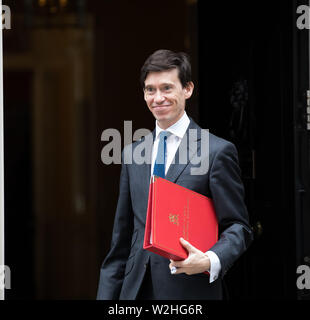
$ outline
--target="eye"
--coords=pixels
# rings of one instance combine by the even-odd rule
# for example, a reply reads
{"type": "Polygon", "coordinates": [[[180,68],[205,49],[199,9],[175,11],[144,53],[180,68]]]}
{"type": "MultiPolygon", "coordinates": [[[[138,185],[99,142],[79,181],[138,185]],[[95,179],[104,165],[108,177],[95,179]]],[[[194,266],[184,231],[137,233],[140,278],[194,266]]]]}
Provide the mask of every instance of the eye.
{"type": "Polygon", "coordinates": [[[164,88],[165,91],[168,91],[172,89],[173,88],[169,85],[166,85],[164,88]]]}
{"type": "Polygon", "coordinates": [[[148,87],[144,90],[148,93],[153,93],[154,92],[154,88],[150,87],[148,87]]]}

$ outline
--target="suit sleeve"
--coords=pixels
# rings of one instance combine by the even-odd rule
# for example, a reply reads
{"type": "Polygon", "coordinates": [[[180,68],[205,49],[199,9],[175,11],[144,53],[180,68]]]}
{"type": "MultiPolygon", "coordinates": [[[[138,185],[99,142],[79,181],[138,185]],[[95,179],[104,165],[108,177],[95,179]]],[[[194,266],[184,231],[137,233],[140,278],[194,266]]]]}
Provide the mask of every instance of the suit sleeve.
{"type": "Polygon", "coordinates": [[[228,270],[242,253],[246,250],[252,241],[253,236],[249,222],[248,213],[244,201],[244,191],[238,159],[237,151],[235,147],[232,143],[225,143],[223,147],[217,152],[210,168],[210,188],[219,225],[219,230],[220,238],[214,246],[210,250],[217,254],[220,260],[221,266],[220,276],[223,277],[228,270]]]}
{"type": "Polygon", "coordinates": [[[133,215],[131,203],[127,167],[124,163],[122,167],[120,178],[119,196],[117,206],[115,217],[110,251],[106,257],[100,269],[100,276],[97,297],[98,300],[114,300],[119,299],[119,297],[123,282],[126,264],[129,254],[133,228],[133,215]]]}

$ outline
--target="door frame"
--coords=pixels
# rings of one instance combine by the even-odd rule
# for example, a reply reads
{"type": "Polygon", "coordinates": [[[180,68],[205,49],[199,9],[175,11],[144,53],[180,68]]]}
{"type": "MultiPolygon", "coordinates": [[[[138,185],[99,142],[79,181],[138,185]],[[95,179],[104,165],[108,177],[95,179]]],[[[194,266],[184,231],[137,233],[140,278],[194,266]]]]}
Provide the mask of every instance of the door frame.
{"type": "MultiPolygon", "coordinates": [[[[308,231],[310,224],[310,219],[309,215],[310,209],[310,186],[309,181],[310,169],[309,165],[310,157],[310,88],[310,31],[309,26],[303,29],[299,29],[295,24],[293,35],[293,50],[294,104],[294,185],[296,229],[296,267],[303,265],[310,266],[310,236],[308,231]]],[[[310,300],[310,295],[308,290],[297,290],[297,300],[310,300]]],[[[307,1],[295,0],[294,3],[295,12],[298,6],[307,4],[307,1]]],[[[295,13],[295,21],[299,18],[300,14],[295,13]]],[[[310,7],[310,0],[307,5],[310,7]]],[[[298,273],[296,268],[297,276],[298,278],[298,273]]]]}
{"type": "MultiPolygon", "coordinates": [[[[0,300],[4,300],[4,293],[6,289],[2,288],[4,279],[2,279],[4,270],[5,263],[4,258],[4,140],[3,107],[3,62],[2,31],[3,33],[2,20],[0,23],[0,300]]],[[[2,0],[0,0],[1,16],[2,18],[2,0]]]]}

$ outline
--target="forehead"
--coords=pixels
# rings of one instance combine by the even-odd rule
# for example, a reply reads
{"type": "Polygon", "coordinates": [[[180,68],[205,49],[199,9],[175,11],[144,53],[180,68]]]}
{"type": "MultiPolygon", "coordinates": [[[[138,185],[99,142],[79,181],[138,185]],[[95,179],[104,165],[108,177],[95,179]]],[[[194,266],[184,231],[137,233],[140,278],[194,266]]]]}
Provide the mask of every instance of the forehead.
{"type": "Polygon", "coordinates": [[[155,72],[149,72],[145,80],[145,86],[154,85],[167,84],[165,83],[181,84],[178,74],[178,69],[175,68],[173,69],[163,71],[155,72]]]}

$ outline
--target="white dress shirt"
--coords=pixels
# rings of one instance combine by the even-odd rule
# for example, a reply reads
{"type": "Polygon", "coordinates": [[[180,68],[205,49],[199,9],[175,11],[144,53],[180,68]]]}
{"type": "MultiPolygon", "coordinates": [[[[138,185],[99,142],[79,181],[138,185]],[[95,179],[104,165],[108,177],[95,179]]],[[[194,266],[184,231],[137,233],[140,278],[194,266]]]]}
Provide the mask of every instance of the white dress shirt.
{"type": "MultiPolygon", "coordinates": [[[[159,135],[161,131],[167,131],[172,134],[167,138],[166,145],[166,159],[165,174],[166,174],[171,164],[182,139],[185,134],[188,127],[190,123],[190,119],[188,117],[185,110],[183,116],[175,123],[169,127],[165,130],[161,129],[156,120],[156,133],[152,151],[152,157],[151,172],[153,173],[154,166],[157,154],[158,147],[159,141],[159,135]]],[[[210,260],[210,270],[208,270],[210,274],[210,283],[217,279],[221,269],[221,264],[219,259],[217,255],[212,251],[207,251],[206,253],[210,260]]]]}

